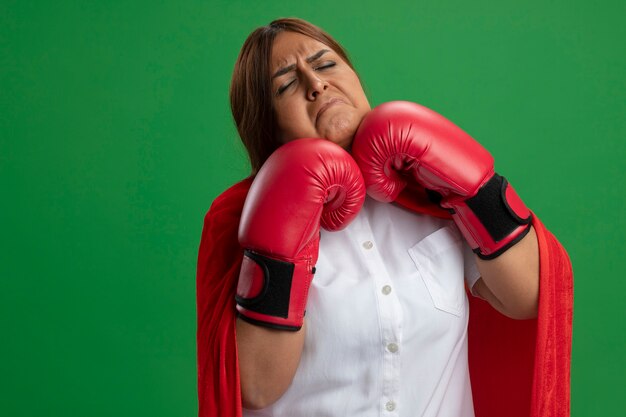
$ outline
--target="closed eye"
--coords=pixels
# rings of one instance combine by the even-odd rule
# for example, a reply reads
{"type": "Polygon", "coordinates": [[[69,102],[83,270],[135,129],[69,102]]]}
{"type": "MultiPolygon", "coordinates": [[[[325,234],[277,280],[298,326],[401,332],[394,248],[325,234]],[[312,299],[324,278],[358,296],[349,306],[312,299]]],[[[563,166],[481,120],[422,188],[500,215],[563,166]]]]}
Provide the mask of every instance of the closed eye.
{"type": "Polygon", "coordinates": [[[336,63],[331,61],[331,62],[326,63],[320,66],[315,67],[315,71],[316,70],[326,69],[332,67],[336,65],[336,63]]]}
{"type": "Polygon", "coordinates": [[[287,84],[280,87],[276,93],[276,96],[278,96],[282,94],[285,90],[295,82],[295,79],[293,80],[287,84]]]}

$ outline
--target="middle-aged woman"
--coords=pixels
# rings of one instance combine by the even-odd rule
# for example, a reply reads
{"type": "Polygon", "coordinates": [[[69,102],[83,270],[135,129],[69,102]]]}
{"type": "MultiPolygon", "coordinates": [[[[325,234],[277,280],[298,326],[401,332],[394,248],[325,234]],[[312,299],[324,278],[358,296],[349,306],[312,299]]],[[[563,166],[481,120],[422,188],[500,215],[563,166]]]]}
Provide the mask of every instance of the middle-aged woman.
{"type": "Polygon", "coordinates": [[[231,88],[231,105],[237,128],[250,157],[253,175],[227,190],[215,200],[205,219],[198,261],[198,358],[200,415],[289,416],[563,416],[569,414],[569,363],[571,320],[571,267],[564,249],[527,208],[504,178],[493,172],[493,159],[479,144],[441,116],[419,105],[405,102],[386,103],[372,110],[358,77],[343,48],[321,29],[300,19],[280,19],[254,31],[244,43],[235,67],[231,88]]]}

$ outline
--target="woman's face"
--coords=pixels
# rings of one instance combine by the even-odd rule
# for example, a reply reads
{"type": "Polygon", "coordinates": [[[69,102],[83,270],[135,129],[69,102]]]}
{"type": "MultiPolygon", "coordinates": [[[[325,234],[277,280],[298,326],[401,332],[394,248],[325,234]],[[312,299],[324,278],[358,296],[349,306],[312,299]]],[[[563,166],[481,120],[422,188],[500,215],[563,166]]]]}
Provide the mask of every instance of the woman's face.
{"type": "Polygon", "coordinates": [[[271,73],[272,99],[277,119],[278,129],[283,143],[299,138],[312,137],[325,138],[347,149],[350,145],[361,120],[370,109],[369,104],[359,80],[356,74],[341,57],[325,44],[299,33],[285,31],[278,34],[274,41],[270,66],[271,73]]]}

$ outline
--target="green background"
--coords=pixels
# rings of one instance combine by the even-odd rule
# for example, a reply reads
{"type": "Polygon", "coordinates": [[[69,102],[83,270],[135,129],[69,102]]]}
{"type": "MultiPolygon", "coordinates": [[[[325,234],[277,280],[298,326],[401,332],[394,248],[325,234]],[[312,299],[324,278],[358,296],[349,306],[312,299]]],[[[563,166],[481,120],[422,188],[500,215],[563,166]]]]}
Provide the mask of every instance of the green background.
{"type": "Polygon", "coordinates": [[[572,416],[621,416],[626,413],[624,297],[625,248],[624,171],[626,128],[625,1],[426,1],[378,2],[322,0],[296,6],[294,2],[220,1],[208,2],[172,1],[41,2],[1,0],[0,7],[0,321],[0,414],[7,416],[193,416],[197,413],[195,347],[195,265],[203,217],[213,199],[225,188],[247,174],[247,163],[229,112],[228,89],[233,63],[248,32],[280,16],[300,16],[326,29],[346,46],[363,80],[372,105],[399,99],[419,102],[442,113],[480,141],[495,157],[497,170],[508,178],[525,200],[567,248],[574,264],[576,293],[572,369],[572,416]]]}

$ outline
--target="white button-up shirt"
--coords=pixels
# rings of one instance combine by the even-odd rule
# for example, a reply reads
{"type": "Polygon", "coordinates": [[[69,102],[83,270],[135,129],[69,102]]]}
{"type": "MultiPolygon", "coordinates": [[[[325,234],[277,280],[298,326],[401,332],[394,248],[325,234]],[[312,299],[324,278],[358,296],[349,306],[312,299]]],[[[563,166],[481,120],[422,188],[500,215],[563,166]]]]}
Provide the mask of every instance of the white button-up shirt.
{"type": "Polygon", "coordinates": [[[291,386],[277,402],[261,411],[244,410],[244,416],[283,417],[372,417],[376,416],[425,417],[474,417],[468,366],[467,347],[468,304],[463,281],[471,288],[480,276],[471,251],[452,221],[413,213],[391,204],[380,203],[368,198],[357,218],[344,230],[337,232],[322,231],[317,271],[310,288],[307,306],[305,343],[300,363],[291,386]]]}

